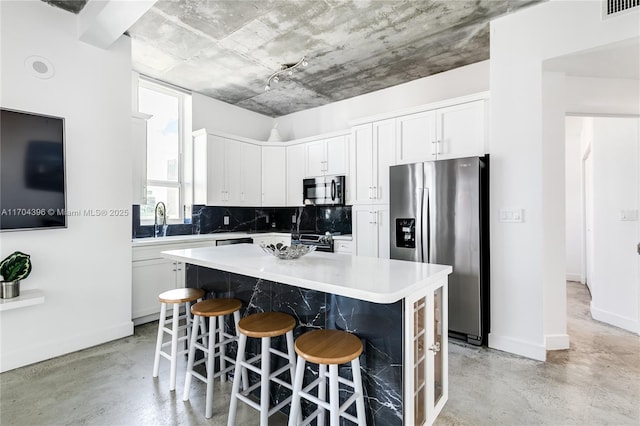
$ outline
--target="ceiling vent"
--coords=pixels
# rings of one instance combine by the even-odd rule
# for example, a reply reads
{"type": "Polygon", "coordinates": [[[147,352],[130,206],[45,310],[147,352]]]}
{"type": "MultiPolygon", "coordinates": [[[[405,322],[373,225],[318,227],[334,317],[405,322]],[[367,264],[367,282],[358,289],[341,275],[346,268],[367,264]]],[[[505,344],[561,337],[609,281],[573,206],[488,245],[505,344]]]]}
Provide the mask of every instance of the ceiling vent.
{"type": "Polygon", "coordinates": [[[616,16],[621,13],[629,11],[634,8],[640,7],[640,0],[603,0],[603,17],[607,18],[610,17],[616,16]]]}

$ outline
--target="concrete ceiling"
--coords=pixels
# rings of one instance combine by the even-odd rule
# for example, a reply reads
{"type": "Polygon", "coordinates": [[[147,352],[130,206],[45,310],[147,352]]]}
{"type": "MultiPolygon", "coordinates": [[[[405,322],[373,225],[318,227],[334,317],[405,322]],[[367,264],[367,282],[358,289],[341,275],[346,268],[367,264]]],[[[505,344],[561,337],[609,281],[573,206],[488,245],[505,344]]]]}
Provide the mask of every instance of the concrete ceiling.
{"type": "MultiPolygon", "coordinates": [[[[484,60],[489,59],[489,20],[542,0],[257,0],[223,1],[185,0],[164,1],[160,0],[128,30],[132,43],[134,69],[144,75],[260,113],[275,117],[349,98],[484,60]],[[283,78],[268,91],[264,90],[268,77],[284,63],[295,63],[303,56],[307,57],[308,65],[283,78]]],[[[47,1],[77,14],[85,1],[47,1]]]]}

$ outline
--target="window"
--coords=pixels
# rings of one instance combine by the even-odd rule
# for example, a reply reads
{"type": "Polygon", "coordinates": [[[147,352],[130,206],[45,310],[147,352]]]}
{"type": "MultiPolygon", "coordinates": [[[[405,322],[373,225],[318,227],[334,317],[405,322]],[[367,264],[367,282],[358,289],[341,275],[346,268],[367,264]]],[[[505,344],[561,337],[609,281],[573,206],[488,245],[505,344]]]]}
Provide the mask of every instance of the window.
{"type": "Polygon", "coordinates": [[[141,205],[140,212],[141,221],[153,221],[155,207],[158,202],[164,202],[167,209],[167,220],[173,222],[183,222],[183,207],[185,200],[183,183],[182,150],[187,126],[186,111],[190,111],[190,96],[186,93],[144,80],[139,79],[138,104],[139,111],[152,116],[147,123],[147,204],[141,205]]]}

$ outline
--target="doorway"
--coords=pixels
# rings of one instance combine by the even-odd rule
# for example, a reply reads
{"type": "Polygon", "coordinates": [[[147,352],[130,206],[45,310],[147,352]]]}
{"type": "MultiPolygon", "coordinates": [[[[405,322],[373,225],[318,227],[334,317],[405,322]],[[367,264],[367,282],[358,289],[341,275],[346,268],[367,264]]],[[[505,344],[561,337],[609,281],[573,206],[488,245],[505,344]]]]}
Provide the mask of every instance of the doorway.
{"type": "Polygon", "coordinates": [[[580,218],[581,262],[580,281],[587,285],[592,297],[590,309],[592,318],[635,333],[640,333],[640,257],[637,249],[640,238],[640,228],[638,215],[640,195],[640,119],[632,117],[567,117],[567,271],[569,280],[571,268],[576,268],[575,262],[570,261],[575,258],[575,247],[569,242],[576,237],[576,221],[571,222],[570,203],[572,197],[570,185],[572,169],[578,161],[570,155],[576,155],[576,151],[570,149],[570,144],[576,144],[576,132],[570,133],[570,129],[579,128],[580,199],[580,215],[572,214],[580,218]]]}

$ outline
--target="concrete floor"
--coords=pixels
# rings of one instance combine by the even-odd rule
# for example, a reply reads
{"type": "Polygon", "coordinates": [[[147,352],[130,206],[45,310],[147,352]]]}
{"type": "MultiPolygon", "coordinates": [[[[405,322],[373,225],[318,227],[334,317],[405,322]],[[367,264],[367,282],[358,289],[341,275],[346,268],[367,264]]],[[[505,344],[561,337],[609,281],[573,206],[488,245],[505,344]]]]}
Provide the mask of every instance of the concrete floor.
{"type": "MultiPolygon", "coordinates": [[[[601,424],[640,425],[640,337],[590,319],[588,308],[589,296],[583,285],[568,283],[568,328],[571,339],[571,350],[550,352],[548,361],[543,363],[484,348],[479,348],[456,343],[450,344],[450,396],[435,425],[517,424],[582,425],[601,424]]],[[[204,418],[204,384],[193,380],[190,402],[182,402],[183,374],[178,375],[176,392],[168,392],[168,362],[163,362],[159,379],[151,378],[156,322],[136,327],[134,336],[0,374],[0,424],[4,426],[85,424],[92,425],[183,425],[226,425],[229,385],[217,382],[214,415],[210,421],[204,418]]],[[[258,413],[239,403],[237,425],[258,425],[258,413]]],[[[278,416],[270,423],[274,425],[287,424],[284,416],[278,416]]]]}

